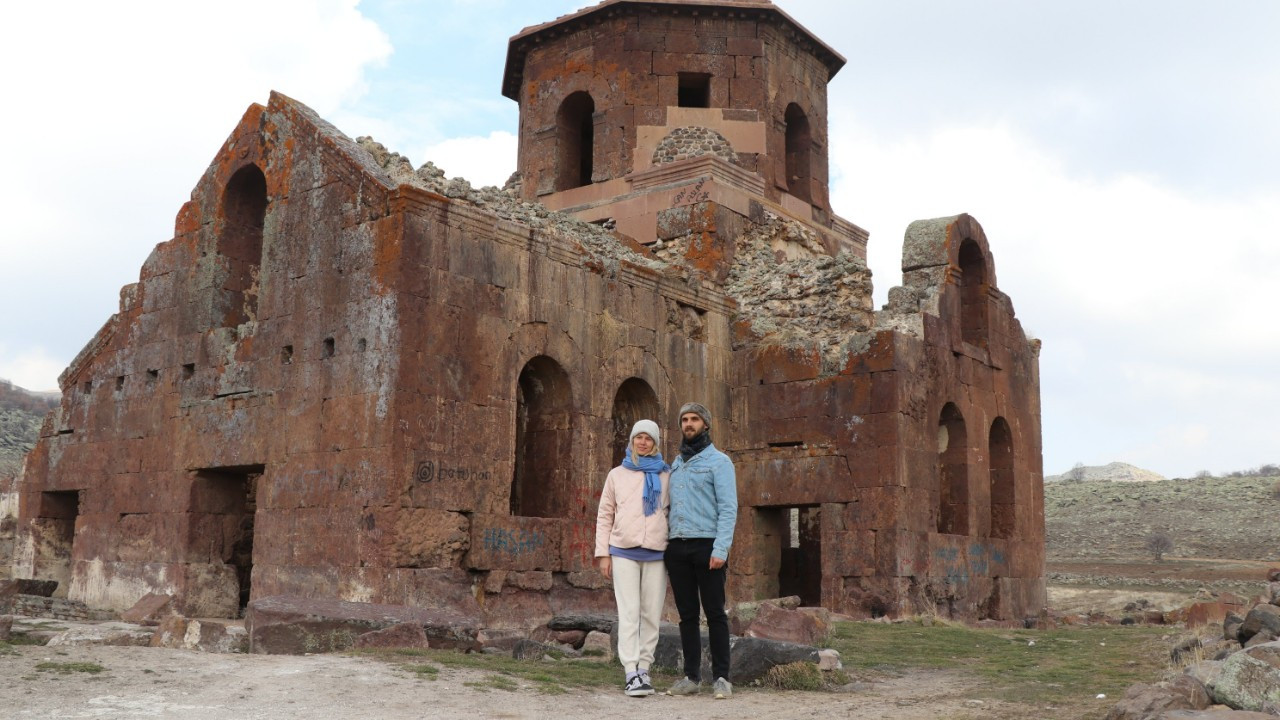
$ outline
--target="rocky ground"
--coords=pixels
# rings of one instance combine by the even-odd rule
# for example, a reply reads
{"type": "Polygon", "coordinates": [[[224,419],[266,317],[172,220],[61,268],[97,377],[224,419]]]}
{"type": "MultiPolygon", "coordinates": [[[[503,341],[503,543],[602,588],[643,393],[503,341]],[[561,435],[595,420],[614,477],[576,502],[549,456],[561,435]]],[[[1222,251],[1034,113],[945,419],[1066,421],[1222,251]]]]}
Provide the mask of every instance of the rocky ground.
{"type": "Polygon", "coordinates": [[[231,655],[136,647],[52,647],[18,646],[0,657],[0,707],[5,718],[182,718],[192,720],[335,717],[374,717],[387,720],[415,718],[475,718],[622,717],[653,720],[759,717],[781,718],[852,717],[898,720],[1006,718],[1024,717],[1028,708],[975,699],[973,683],[952,671],[923,671],[897,677],[879,677],[859,691],[847,693],[805,693],[739,688],[732,699],[718,702],[709,696],[629,698],[612,689],[570,690],[564,694],[544,695],[531,683],[517,680],[498,688],[487,671],[462,668],[441,670],[434,679],[423,678],[399,665],[372,658],[337,654],[298,656],[231,655]],[[36,668],[44,662],[69,667],[77,663],[105,668],[97,673],[36,668]]]}

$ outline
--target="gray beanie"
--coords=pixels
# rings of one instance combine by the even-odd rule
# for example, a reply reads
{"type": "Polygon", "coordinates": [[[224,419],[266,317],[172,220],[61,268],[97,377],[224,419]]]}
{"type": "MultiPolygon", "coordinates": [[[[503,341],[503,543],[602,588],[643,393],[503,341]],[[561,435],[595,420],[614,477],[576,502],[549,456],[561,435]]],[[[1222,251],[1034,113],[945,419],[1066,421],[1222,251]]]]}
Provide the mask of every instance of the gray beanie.
{"type": "Polygon", "coordinates": [[[708,428],[712,426],[710,413],[705,406],[695,402],[690,402],[682,405],[677,419],[682,418],[684,414],[692,412],[697,414],[701,417],[708,428]]]}
{"type": "Polygon", "coordinates": [[[655,451],[660,445],[660,432],[657,423],[651,420],[643,419],[636,422],[631,429],[628,441],[628,447],[629,449],[637,434],[643,433],[649,435],[653,440],[655,447],[655,451]]]}

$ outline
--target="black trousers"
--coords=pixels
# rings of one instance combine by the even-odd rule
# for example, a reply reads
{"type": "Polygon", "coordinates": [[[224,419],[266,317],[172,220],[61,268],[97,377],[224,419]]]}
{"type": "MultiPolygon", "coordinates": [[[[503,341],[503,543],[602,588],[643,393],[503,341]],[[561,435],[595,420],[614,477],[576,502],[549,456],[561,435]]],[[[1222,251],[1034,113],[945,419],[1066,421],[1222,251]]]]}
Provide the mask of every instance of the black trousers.
{"type": "Polygon", "coordinates": [[[685,675],[692,680],[700,682],[701,648],[699,605],[707,619],[713,679],[722,677],[728,679],[730,670],[729,626],[725,606],[726,565],[712,571],[709,566],[714,539],[710,538],[671,539],[665,551],[664,559],[679,616],[685,675]]]}

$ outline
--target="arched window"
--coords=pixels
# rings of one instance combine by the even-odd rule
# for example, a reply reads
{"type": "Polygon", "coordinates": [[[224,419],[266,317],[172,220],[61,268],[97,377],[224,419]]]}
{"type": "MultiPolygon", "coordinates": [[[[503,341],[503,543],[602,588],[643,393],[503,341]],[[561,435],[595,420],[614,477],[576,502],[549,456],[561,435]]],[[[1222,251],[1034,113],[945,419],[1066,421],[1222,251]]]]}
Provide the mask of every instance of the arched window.
{"type": "Polygon", "coordinates": [[[594,147],[594,101],[588,93],[580,91],[571,94],[562,103],[557,114],[558,161],[556,190],[561,191],[592,184],[594,147]]]}
{"type": "Polygon", "coordinates": [[[572,493],[572,459],[574,455],[571,415],[572,395],[568,376],[558,363],[546,356],[539,356],[530,360],[520,372],[516,392],[515,463],[510,495],[510,511],[512,515],[538,517],[567,517],[572,493]]]}
{"type": "Polygon", "coordinates": [[[786,186],[790,194],[811,203],[810,179],[811,175],[810,166],[812,151],[812,142],[810,124],[803,110],[797,104],[793,103],[786,108],[785,115],[786,130],[785,141],[785,160],[786,186]]]}
{"type": "Polygon", "coordinates": [[[986,347],[988,331],[987,312],[987,297],[988,285],[986,261],[979,245],[971,239],[967,239],[961,243],[959,251],[959,264],[961,272],[961,331],[963,341],[979,347],[986,347]]]}
{"type": "Polygon", "coordinates": [[[957,407],[951,402],[944,406],[940,417],[938,445],[939,481],[939,508],[937,532],[949,534],[968,534],[969,495],[968,488],[968,458],[965,422],[957,407]]]}
{"type": "Polygon", "coordinates": [[[1016,503],[1013,464],[1014,458],[1012,436],[1007,422],[1001,417],[997,417],[990,429],[989,440],[991,523],[991,538],[1014,538],[1015,530],[1015,513],[1016,503]]]}
{"type": "MultiPolygon", "coordinates": [[[[613,467],[620,463],[626,450],[630,431],[635,422],[642,419],[654,420],[662,427],[661,418],[658,417],[658,400],[655,392],[644,380],[632,377],[623,382],[616,393],[613,405],[613,438],[608,466],[613,467]]],[[[657,450],[663,450],[660,445],[657,450]]]]}
{"type": "Polygon", "coordinates": [[[263,173],[256,165],[250,164],[237,171],[228,182],[223,195],[223,225],[218,238],[216,251],[228,271],[222,289],[225,326],[235,326],[257,318],[257,303],[259,292],[259,277],[262,255],[263,233],[267,201],[266,179],[263,173]]]}

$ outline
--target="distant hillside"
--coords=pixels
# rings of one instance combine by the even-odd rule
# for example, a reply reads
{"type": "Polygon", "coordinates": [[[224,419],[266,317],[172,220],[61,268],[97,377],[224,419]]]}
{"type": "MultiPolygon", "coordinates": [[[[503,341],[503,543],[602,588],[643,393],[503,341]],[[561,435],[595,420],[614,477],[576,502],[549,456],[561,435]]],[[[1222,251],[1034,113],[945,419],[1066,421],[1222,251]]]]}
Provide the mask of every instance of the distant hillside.
{"type": "Polygon", "coordinates": [[[1280,476],[1254,476],[1250,477],[1211,477],[1143,482],[1057,482],[1045,484],[1046,548],[1049,560],[1150,558],[1146,543],[1151,534],[1158,532],[1168,535],[1175,545],[1169,556],[1267,561],[1280,560],[1280,532],[1276,532],[1280,509],[1280,476]]]}
{"type": "Polygon", "coordinates": [[[1046,483],[1065,481],[1094,482],[1148,482],[1166,480],[1164,476],[1126,463],[1114,462],[1103,466],[1087,466],[1079,465],[1063,474],[1044,477],[1046,483]]]}
{"type": "Polygon", "coordinates": [[[0,380],[0,478],[16,475],[20,469],[23,455],[34,447],[42,421],[47,412],[58,404],[59,398],[56,393],[37,393],[28,391],[5,380],[0,380]]]}

